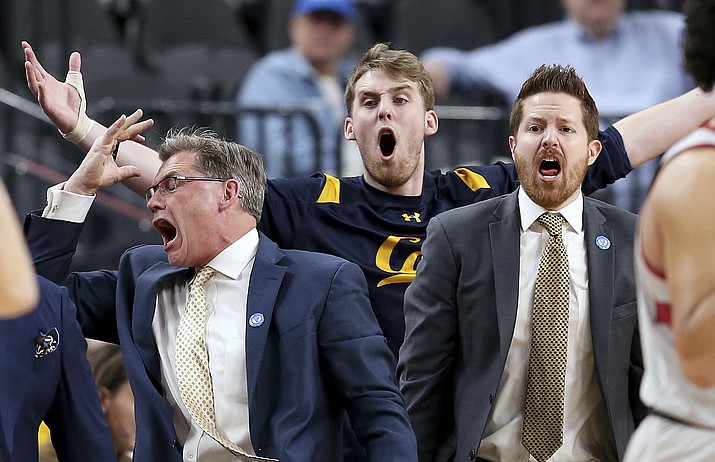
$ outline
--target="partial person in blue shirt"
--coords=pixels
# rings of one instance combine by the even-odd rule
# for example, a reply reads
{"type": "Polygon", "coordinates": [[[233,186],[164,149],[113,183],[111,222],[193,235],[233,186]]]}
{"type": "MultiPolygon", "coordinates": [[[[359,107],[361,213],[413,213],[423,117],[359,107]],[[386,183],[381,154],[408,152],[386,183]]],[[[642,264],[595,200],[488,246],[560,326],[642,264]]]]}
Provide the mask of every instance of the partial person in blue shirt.
{"type": "MultiPolygon", "coordinates": [[[[514,101],[524,81],[536,67],[544,63],[571,64],[582,76],[600,109],[603,127],[623,117],[674,97],[694,88],[693,80],[683,71],[683,53],[680,46],[684,25],[683,14],[665,10],[626,11],[626,0],[609,0],[601,2],[586,0],[563,0],[565,20],[525,29],[498,43],[468,51],[444,48],[427,49],[421,58],[433,80],[438,100],[447,98],[451,94],[470,96],[498,93],[507,101],[514,101]]],[[[607,189],[608,200],[621,207],[637,212],[657,166],[657,160],[645,165],[634,174],[617,182],[607,189]]]]}
{"type": "Polygon", "coordinates": [[[8,319],[0,319],[0,337],[4,341],[0,352],[0,362],[3,366],[0,384],[0,461],[5,462],[37,461],[39,457],[38,432],[42,422],[46,423],[59,462],[116,462],[107,420],[102,410],[86,355],[87,345],[77,320],[77,309],[67,290],[42,277],[33,275],[39,290],[39,300],[33,310],[24,315],[8,319]]]}
{"type": "Polygon", "coordinates": [[[316,124],[312,125],[305,116],[270,115],[264,118],[250,111],[243,113],[239,119],[238,132],[241,143],[263,154],[265,167],[269,178],[304,176],[320,171],[345,173],[350,159],[356,162],[359,174],[360,165],[355,144],[341,141],[342,129],[346,114],[343,96],[347,76],[354,64],[346,56],[354,41],[356,8],[351,0],[296,0],[289,26],[291,47],[273,52],[256,62],[245,78],[237,96],[238,108],[283,109],[286,114],[291,108],[306,109],[316,124]],[[338,160],[344,150],[345,162],[338,160]]]}

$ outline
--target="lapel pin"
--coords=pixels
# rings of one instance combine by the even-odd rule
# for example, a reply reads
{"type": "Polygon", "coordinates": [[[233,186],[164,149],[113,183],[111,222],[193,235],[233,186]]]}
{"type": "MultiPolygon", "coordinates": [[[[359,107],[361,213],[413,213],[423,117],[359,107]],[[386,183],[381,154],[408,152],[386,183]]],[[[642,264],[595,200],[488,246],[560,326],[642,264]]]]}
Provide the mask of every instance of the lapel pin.
{"type": "Polygon", "coordinates": [[[56,350],[59,344],[59,334],[56,328],[52,328],[49,332],[45,334],[41,330],[39,335],[35,338],[35,357],[38,358],[44,357],[48,355],[56,350]]]}
{"type": "Polygon", "coordinates": [[[249,319],[249,325],[254,328],[257,327],[261,326],[264,322],[265,318],[263,314],[259,312],[256,312],[251,315],[249,319]]]}
{"type": "Polygon", "coordinates": [[[601,235],[599,235],[598,237],[597,235],[595,242],[598,248],[602,250],[606,250],[610,248],[611,244],[610,240],[605,236],[601,235]]]}

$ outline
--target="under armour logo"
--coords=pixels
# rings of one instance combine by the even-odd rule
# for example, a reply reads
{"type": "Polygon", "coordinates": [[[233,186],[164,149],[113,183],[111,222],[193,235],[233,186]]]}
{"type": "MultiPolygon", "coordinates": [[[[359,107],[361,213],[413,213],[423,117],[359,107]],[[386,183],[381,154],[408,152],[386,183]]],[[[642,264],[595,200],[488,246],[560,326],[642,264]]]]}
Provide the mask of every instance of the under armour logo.
{"type": "Polygon", "coordinates": [[[414,219],[417,223],[422,222],[422,221],[420,217],[420,213],[416,212],[412,215],[410,215],[406,213],[402,214],[402,216],[406,222],[408,222],[414,219]]]}

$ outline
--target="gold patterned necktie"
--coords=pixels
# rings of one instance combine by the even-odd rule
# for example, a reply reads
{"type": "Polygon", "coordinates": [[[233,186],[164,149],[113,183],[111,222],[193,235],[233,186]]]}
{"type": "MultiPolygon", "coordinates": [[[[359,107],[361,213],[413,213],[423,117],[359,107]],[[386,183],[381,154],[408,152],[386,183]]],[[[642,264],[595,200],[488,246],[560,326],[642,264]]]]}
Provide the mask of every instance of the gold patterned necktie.
{"type": "Polygon", "coordinates": [[[546,228],[549,234],[549,239],[539,264],[535,287],[532,318],[532,336],[528,370],[522,440],[522,444],[538,462],[547,461],[563,444],[564,389],[567,355],[569,303],[569,278],[568,258],[562,237],[562,225],[565,219],[559,214],[544,213],[536,220],[546,228]]]}
{"type": "Polygon", "coordinates": [[[192,418],[200,427],[207,434],[242,460],[255,461],[275,461],[277,460],[250,455],[243,449],[229,440],[217,427],[212,382],[209,369],[208,354],[205,341],[205,335],[208,306],[206,300],[204,285],[217,271],[207,265],[199,270],[190,285],[187,303],[179,324],[176,342],[176,375],[181,398],[192,418]]]}

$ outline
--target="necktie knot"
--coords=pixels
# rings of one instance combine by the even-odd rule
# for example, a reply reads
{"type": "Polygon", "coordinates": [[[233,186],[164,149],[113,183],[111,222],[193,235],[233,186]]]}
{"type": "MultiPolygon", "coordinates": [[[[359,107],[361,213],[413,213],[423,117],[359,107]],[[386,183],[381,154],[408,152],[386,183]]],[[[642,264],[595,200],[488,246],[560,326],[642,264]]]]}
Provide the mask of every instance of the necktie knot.
{"type": "Polygon", "coordinates": [[[540,224],[546,228],[550,236],[558,236],[562,235],[562,225],[565,220],[563,216],[559,213],[552,213],[544,212],[537,220],[540,224]]]}
{"type": "Polygon", "coordinates": [[[202,286],[216,273],[215,269],[208,266],[204,266],[199,269],[196,274],[191,284],[192,287],[202,286]]]}

